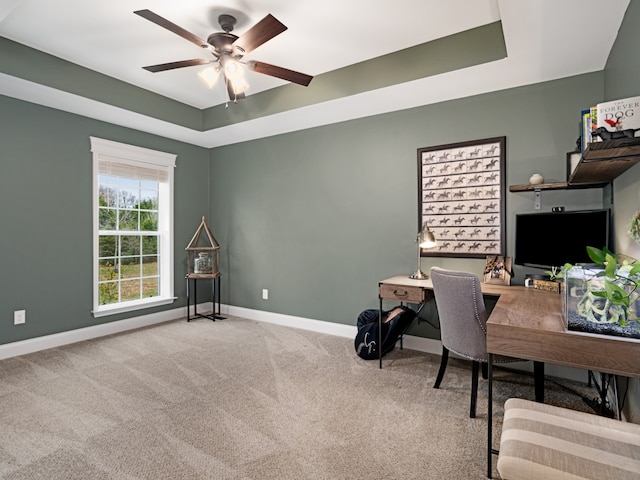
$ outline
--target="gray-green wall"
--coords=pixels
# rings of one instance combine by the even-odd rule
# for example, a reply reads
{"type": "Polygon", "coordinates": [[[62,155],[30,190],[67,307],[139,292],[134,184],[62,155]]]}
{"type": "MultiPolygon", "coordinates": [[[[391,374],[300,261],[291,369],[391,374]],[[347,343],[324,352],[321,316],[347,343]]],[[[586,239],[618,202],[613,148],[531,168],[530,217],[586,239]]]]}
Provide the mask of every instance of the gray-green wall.
{"type": "MultiPolygon", "coordinates": [[[[605,69],[604,100],[611,100],[635,96],[640,96],[640,48],[640,32],[637,27],[640,17],[640,1],[631,1],[605,69]]],[[[640,247],[627,234],[627,225],[635,211],[640,210],[640,166],[636,165],[623,175],[614,181],[614,186],[616,249],[621,252],[640,258],[640,247]]]]}
{"type": "MultiPolygon", "coordinates": [[[[549,181],[565,179],[565,154],[573,148],[579,132],[579,111],[599,101],[637,94],[640,82],[639,33],[632,27],[640,22],[639,2],[632,1],[605,71],[463,99],[208,150],[121,127],[0,96],[0,335],[2,344],[122,319],[124,315],[95,319],[91,314],[91,162],[89,135],[177,154],[175,205],[175,286],[178,299],[174,305],[135,313],[142,314],[185,305],[184,276],[186,269],[184,249],[204,214],[222,247],[222,301],[229,305],[351,325],[361,309],[377,307],[377,282],[392,275],[412,273],[416,268],[417,198],[417,148],[504,135],[507,139],[507,184],[525,183],[531,174],[538,171],[549,181]],[[13,326],[13,310],[27,309],[27,324],[13,326]],[[269,300],[261,300],[262,288],[269,288],[269,300]]],[[[625,221],[639,206],[640,167],[636,166],[614,182],[616,245],[638,251],[624,239],[625,221]]],[[[571,209],[602,206],[601,189],[542,192],[543,211],[559,204],[571,209]]],[[[513,255],[514,214],[533,210],[533,193],[507,193],[507,255],[513,255]]],[[[423,258],[423,271],[435,265],[481,272],[483,260],[423,258]]],[[[421,324],[412,333],[437,338],[439,333],[421,324]]],[[[516,266],[514,282],[521,282],[526,270],[516,266]]],[[[423,316],[432,317],[434,312],[427,309],[423,316]]]]}
{"type": "MultiPolygon", "coordinates": [[[[580,109],[602,99],[603,73],[596,73],[336,124],[220,148],[212,150],[212,225],[222,246],[223,302],[242,307],[353,325],[360,310],[377,307],[377,282],[395,275],[408,275],[417,269],[417,148],[506,135],[507,149],[506,184],[526,183],[531,174],[538,171],[551,181],[566,179],[566,152],[573,150],[579,134],[580,109]],[[261,300],[262,288],[269,288],[269,300],[261,300]]],[[[559,204],[571,209],[602,207],[602,189],[543,192],[543,210],[559,204]]],[[[533,193],[507,194],[507,255],[513,255],[515,213],[535,210],[533,193]]],[[[423,258],[423,271],[434,265],[482,272],[485,260],[423,258]]],[[[522,282],[525,269],[516,266],[515,282],[522,282]]],[[[425,332],[437,339],[438,332],[425,332]]]]}
{"type": "MultiPolygon", "coordinates": [[[[6,97],[0,97],[0,164],[0,213],[2,262],[0,280],[0,343],[7,343],[122,319],[125,315],[93,318],[91,312],[91,159],[89,135],[177,154],[175,205],[175,286],[178,299],[173,306],[136,312],[133,316],[185,305],[184,276],[186,269],[184,249],[204,214],[222,246],[222,302],[232,305],[351,325],[360,311],[377,305],[377,281],[398,274],[408,274],[416,269],[417,195],[417,147],[505,135],[507,139],[507,183],[524,183],[535,170],[554,180],[565,176],[565,152],[572,148],[578,131],[577,112],[584,106],[602,97],[603,75],[598,73],[429,106],[208,150],[6,97]],[[13,326],[13,310],[27,309],[27,324],[13,326]],[[262,288],[269,288],[269,300],[261,300],[262,288]]],[[[570,208],[601,204],[599,189],[574,192],[550,192],[543,195],[543,209],[560,203],[570,208]]],[[[532,194],[507,194],[507,247],[513,244],[513,213],[533,210],[532,194]]],[[[423,259],[423,270],[438,265],[482,271],[483,261],[464,259],[423,259]]],[[[438,333],[422,326],[412,333],[438,338],[438,333]]],[[[516,282],[525,271],[516,269],[516,282]]]]}
{"type": "MultiPolygon", "coordinates": [[[[640,41],[640,32],[637,27],[640,21],[640,1],[632,0],[627,11],[605,69],[605,91],[604,100],[612,100],[640,95],[640,41]]],[[[615,210],[614,227],[616,238],[616,250],[640,259],[640,246],[633,241],[627,234],[627,225],[633,214],[640,209],[640,165],[636,165],[623,175],[614,181],[614,194],[615,210]]],[[[640,379],[634,379],[628,382],[622,379],[619,383],[618,389],[625,414],[628,419],[636,423],[640,423],[640,379]]]]}
{"type": "MultiPolygon", "coordinates": [[[[184,278],[186,271],[185,247],[195,232],[203,215],[209,216],[209,154],[208,150],[2,96],[0,96],[0,266],[0,344],[86,327],[123,318],[124,314],[95,319],[92,314],[92,159],[89,136],[93,136],[177,154],[175,177],[175,291],[179,300],[163,309],[186,305],[184,278]],[[13,311],[26,309],[26,324],[13,326],[13,311]]],[[[136,311],[132,316],[155,312],[163,308],[136,311]]]]}
{"type": "MultiPolygon", "coordinates": [[[[601,101],[639,95],[640,75],[640,34],[634,26],[640,23],[640,3],[632,0],[605,71],[313,129],[214,149],[211,153],[213,227],[223,248],[223,302],[236,306],[353,325],[360,310],[377,307],[377,282],[392,275],[412,273],[416,268],[417,196],[417,148],[504,135],[507,139],[507,185],[525,183],[532,173],[539,172],[549,181],[566,179],[566,153],[574,148],[579,132],[579,111],[601,101]],[[269,288],[269,300],[261,300],[261,289],[269,288]]],[[[636,166],[613,182],[615,249],[640,257],[639,247],[626,237],[626,224],[634,211],[640,208],[640,166],[636,166]]],[[[568,209],[592,208],[609,205],[610,194],[599,189],[542,192],[542,210],[561,204],[568,209]]],[[[507,255],[513,255],[515,213],[533,211],[533,193],[507,193],[507,255]]],[[[634,421],[640,421],[640,381],[622,382],[626,415],[634,421]]],[[[424,258],[422,264],[423,271],[434,265],[482,272],[483,260],[424,258]]],[[[427,324],[415,325],[411,333],[438,338],[438,332],[427,324]]],[[[520,283],[529,270],[516,266],[514,282],[520,283]]],[[[431,306],[422,315],[433,322],[436,314],[431,306]]]]}

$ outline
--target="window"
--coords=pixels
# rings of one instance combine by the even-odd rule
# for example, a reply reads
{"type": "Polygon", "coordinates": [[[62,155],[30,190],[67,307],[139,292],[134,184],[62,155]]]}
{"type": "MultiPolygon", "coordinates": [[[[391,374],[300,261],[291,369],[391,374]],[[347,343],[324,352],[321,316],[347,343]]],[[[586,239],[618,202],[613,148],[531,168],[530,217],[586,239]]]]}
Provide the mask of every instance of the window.
{"type": "Polygon", "coordinates": [[[93,236],[94,245],[93,313],[96,317],[170,303],[174,301],[173,282],[173,170],[175,166],[175,155],[91,137],[91,149],[93,156],[93,236]]]}

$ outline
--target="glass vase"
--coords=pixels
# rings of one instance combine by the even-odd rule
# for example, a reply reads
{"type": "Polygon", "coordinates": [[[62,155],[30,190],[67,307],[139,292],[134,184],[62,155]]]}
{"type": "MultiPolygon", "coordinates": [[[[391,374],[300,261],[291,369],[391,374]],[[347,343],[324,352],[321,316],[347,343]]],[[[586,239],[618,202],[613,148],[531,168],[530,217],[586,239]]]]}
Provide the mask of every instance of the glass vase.
{"type": "Polygon", "coordinates": [[[194,261],[194,273],[199,274],[212,274],[212,260],[208,253],[203,252],[198,254],[198,256],[194,261]]]}

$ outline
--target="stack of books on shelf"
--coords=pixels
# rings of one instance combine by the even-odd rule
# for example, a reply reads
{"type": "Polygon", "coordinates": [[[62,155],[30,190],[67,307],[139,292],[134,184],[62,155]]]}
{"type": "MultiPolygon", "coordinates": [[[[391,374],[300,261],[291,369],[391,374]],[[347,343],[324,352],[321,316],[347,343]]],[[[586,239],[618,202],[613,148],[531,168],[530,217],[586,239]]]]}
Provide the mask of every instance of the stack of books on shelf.
{"type": "Polygon", "coordinates": [[[582,111],[581,128],[581,145],[583,155],[589,143],[620,138],[631,137],[640,137],[640,96],[636,96],[607,102],[600,103],[582,111]]]}

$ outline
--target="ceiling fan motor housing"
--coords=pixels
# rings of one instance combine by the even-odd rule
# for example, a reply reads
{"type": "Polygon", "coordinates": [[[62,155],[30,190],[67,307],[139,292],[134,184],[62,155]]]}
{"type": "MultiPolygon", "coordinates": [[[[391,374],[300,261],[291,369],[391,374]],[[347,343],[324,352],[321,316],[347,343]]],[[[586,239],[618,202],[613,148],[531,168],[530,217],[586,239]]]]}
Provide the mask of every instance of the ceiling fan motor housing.
{"type": "Polygon", "coordinates": [[[235,35],[227,32],[217,32],[208,36],[207,41],[213,48],[212,52],[217,59],[222,55],[227,54],[236,59],[240,59],[244,54],[243,50],[232,43],[239,37],[235,35]]]}
{"type": "Polygon", "coordinates": [[[222,14],[218,17],[218,21],[223,31],[227,32],[227,33],[232,31],[237,22],[236,18],[234,16],[227,14],[222,14]]]}

